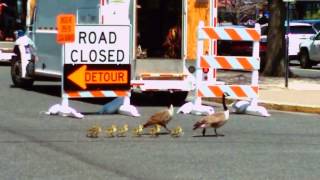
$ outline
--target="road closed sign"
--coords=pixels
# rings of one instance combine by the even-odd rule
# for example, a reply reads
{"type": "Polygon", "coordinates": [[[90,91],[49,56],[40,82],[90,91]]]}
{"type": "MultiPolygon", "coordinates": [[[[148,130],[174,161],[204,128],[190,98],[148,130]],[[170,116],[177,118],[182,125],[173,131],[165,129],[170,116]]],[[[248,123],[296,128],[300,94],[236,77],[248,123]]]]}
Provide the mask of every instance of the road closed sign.
{"type": "Polygon", "coordinates": [[[122,25],[124,26],[108,25],[101,25],[93,26],[77,25],[75,32],[75,41],[72,43],[65,43],[65,49],[64,56],[65,64],[126,64],[130,64],[130,26],[122,25]]]}
{"type": "MultiPolygon", "coordinates": [[[[131,27],[128,25],[77,25],[75,28],[75,38],[74,42],[64,43],[64,67],[63,88],[65,92],[73,92],[77,91],[82,92],[90,91],[94,92],[99,91],[126,90],[130,90],[130,81],[131,77],[130,72],[131,68],[130,61],[130,35],[131,27]]],[[[86,93],[84,93],[82,97],[86,97],[86,93]]]]}

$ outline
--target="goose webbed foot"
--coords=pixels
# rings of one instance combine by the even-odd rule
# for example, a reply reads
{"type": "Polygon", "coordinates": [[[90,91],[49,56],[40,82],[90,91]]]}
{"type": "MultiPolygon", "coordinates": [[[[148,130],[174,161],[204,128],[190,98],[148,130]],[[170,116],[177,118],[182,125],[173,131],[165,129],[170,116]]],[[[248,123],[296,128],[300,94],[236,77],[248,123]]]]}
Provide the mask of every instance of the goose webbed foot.
{"type": "Polygon", "coordinates": [[[160,125],[167,130],[169,134],[171,134],[171,130],[166,127],[166,125],[160,125]]]}
{"type": "Polygon", "coordinates": [[[217,134],[214,136],[219,137],[219,136],[223,137],[226,135],[223,134],[217,134]]]}
{"type": "Polygon", "coordinates": [[[205,136],[206,130],[206,128],[203,128],[202,132],[202,136],[205,136]]]}
{"type": "Polygon", "coordinates": [[[214,129],[215,133],[216,138],[217,137],[221,136],[222,137],[226,135],[222,134],[218,134],[216,129],[214,129]]]}

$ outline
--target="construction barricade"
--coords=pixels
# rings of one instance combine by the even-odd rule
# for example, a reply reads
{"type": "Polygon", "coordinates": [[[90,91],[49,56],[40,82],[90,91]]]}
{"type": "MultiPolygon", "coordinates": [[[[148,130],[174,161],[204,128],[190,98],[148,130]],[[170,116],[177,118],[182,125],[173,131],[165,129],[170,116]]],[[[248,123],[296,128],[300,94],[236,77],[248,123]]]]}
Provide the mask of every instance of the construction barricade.
{"type": "Polygon", "coordinates": [[[112,109],[121,114],[133,116],[140,116],[136,108],[130,104],[131,86],[131,61],[132,57],[130,44],[132,40],[131,35],[131,26],[128,18],[129,0],[125,0],[120,3],[102,0],[101,2],[99,25],[85,24],[79,24],[79,19],[73,14],[62,14],[58,15],[57,20],[58,33],[57,34],[57,42],[62,45],[62,98],[62,103],[51,106],[46,114],[59,114],[65,116],[73,116],[79,118],[85,117],[69,106],[69,98],[89,98],[112,97],[118,98],[118,100],[104,106],[104,109],[112,109]],[[113,42],[106,43],[106,36],[113,42]],[[105,15],[109,18],[107,22],[105,15]],[[91,34],[93,38],[89,39],[91,34]]]}
{"type": "Polygon", "coordinates": [[[210,114],[214,112],[211,107],[202,105],[202,97],[221,97],[224,92],[228,93],[231,98],[240,99],[247,98],[251,99],[245,103],[240,104],[246,104],[244,113],[265,116],[270,116],[264,107],[258,106],[257,100],[259,88],[258,83],[260,63],[259,52],[260,30],[259,24],[254,27],[256,28],[243,28],[221,27],[212,27],[204,26],[203,22],[199,23],[198,35],[196,68],[196,85],[193,103],[190,113],[200,115],[210,114]],[[205,40],[219,40],[242,41],[253,41],[253,51],[252,56],[248,57],[242,56],[229,56],[205,55],[203,50],[205,40]],[[202,80],[202,68],[216,69],[252,71],[251,81],[251,85],[241,85],[235,84],[231,85],[227,85],[222,82],[217,82],[215,79],[206,81],[202,80]]]}

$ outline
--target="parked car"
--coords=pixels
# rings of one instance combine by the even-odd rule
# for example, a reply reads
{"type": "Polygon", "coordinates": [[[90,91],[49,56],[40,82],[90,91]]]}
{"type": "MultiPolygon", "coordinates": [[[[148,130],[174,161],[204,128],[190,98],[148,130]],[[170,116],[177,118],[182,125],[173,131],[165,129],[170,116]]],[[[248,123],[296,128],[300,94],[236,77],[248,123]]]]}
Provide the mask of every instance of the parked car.
{"type": "Polygon", "coordinates": [[[290,25],[290,30],[288,35],[287,35],[289,38],[289,59],[298,59],[298,54],[300,50],[299,45],[302,42],[308,39],[310,39],[310,37],[316,35],[317,31],[316,30],[311,24],[307,23],[290,22],[289,27],[290,25]]]}
{"type": "Polygon", "coordinates": [[[14,54],[13,53],[14,42],[6,41],[0,41],[0,62],[10,62],[11,58],[14,54]]]}
{"type": "MultiPolygon", "coordinates": [[[[290,60],[299,58],[299,50],[300,52],[299,45],[300,43],[308,39],[312,36],[316,35],[317,31],[312,25],[308,23],[294,22],[290,22],[289,27],[290,25],[290,30],[288,35],[286,35],[286,38],[289,37],[289,52],[288,52],[290,60]]],[[[267,40],[268,28],[269,30],[268,24],[266,24],[261,26],[261,43],[265,45],[265,49],[267,46],[267,40]]],[[[287,32],[287,29],[284,30],[287,32]]],[[[266,53],[266,49],[265,50],[266,53]]]]}
{"type": "Polygon", "coordinates": [[[313,64],[314,65],[318,65],[316,64],[320,63],[320,31],[317,35],[310,37],[310,39],[304,41],[300,44],[299,49],[300,49],[299,53],[299,57],[301,68],[311,68],[313,64]]]}
{"type": "Polygon", "coordinates": [[[317,32],[319,32],[320,30],[320,19],[305,19],[303,20],[293,20],[293,22],[307,23],[312,25],[317,32]]]}

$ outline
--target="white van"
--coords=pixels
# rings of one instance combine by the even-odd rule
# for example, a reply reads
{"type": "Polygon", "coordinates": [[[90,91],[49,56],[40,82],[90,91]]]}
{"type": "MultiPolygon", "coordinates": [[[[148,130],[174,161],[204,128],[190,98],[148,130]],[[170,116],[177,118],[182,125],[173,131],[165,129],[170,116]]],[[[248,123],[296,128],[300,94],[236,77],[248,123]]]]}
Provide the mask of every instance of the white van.
{"type": "Polygon", "coordinates": [[[117,21],[111,21],[120,11],[116,8],[112,9],[112,5],[116,5],[120,3],[128,3],[128,21],[132,26],[131,42],[130,46],[131,52],[132,81],[131,82],[134,91],[150,92],[154,93],[159,92],[173,92],[175,97],[179,97],[179,100],[184,100],[190,90],[194,89],[192,78],[186,67],[185,62],[187,55],[187,40],[186,31],[187,27],[186,12],[187,1],[179,0],[105,0],[57,0],[53,1],[33,0],[29,0],[28,11],[30,19],[28,25],[28,35],[32,40],[36,47],[36,51],[30,51],[33,53],[29,60],[26,77],[23,77],[21,71],[21,56],[19,55],[12,60],[12,68],[11,74],[14,85],[21,87],[32,87],[34,81],[39,77],[47,77],[60,79],[62,75],[62,48],[60,44],[56,43],[57,28],[56,27],[56,16],[62,13],[70,13],[76,15],[77,24],[91,25],[117,23],[117,21]],[[178,44],[168,44],[167,40],[170,36],[179,37],[178,44]],[[109,6],[106,12],[105,6],[109,6]]]}

